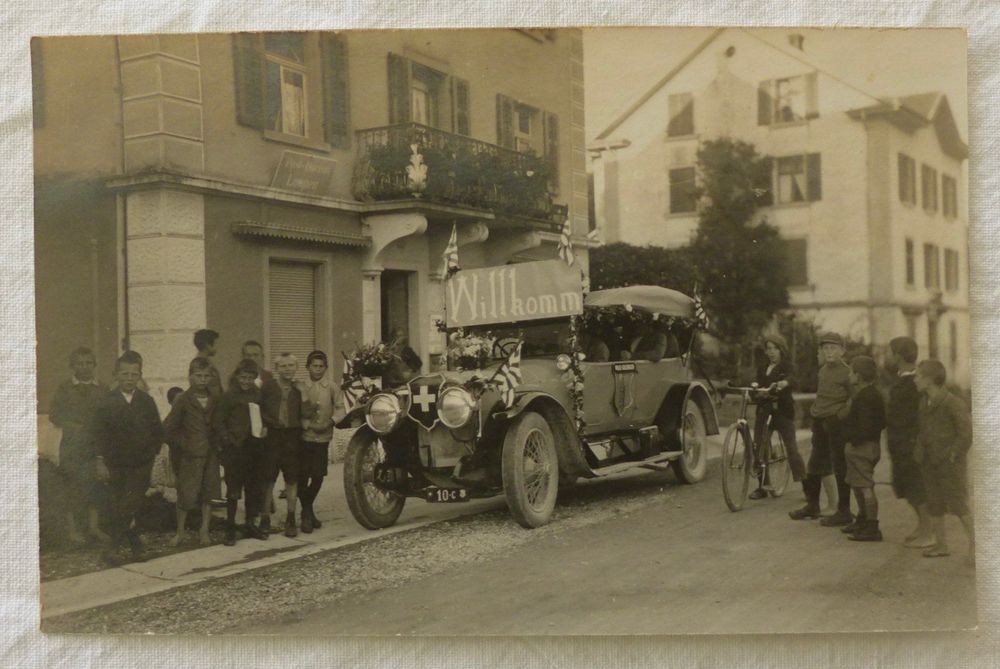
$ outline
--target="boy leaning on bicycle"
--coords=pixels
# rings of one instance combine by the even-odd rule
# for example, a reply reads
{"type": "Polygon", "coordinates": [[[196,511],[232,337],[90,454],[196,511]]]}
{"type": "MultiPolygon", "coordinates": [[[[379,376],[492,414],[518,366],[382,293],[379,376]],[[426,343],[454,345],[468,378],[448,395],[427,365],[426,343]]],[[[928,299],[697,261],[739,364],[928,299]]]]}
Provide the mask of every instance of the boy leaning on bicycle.
{"type": "MultiPolygon", "coordinates": [[[[804,461],[798,451],[795,434],[795,408],[793,396],[793,368],[788,356],[788,349],[784,338],[776,334],[769,334],[764,337],[764,347],[768,362],[758,370],[756,378],[757,387],[768,390],[769,401],[757,403],[754,440],[758,444],[763,443],[769,436],[764,432],[768,429],[767,416],[771,416],[770,428],[779,433],[785,445],[789,466],[794,481],[798,482],[804,479],[806,472],[804,461]]],[[[758,488],[749,494],[750,499],[761,499],[767,496],[766,483],[762,475],[758,481],[758,488]]]]}

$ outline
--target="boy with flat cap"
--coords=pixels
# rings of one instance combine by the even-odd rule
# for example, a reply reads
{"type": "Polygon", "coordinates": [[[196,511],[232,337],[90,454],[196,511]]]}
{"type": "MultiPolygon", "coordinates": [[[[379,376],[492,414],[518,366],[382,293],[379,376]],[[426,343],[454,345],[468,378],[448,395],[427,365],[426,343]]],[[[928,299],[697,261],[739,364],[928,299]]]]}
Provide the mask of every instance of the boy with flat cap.
{"type": "Polygon", "coordinates": [[[848,413],[851,388],[849,377],[850,369],[843,359],[845,350],[843,337],[836,332],[824,332],[819,339],[820,352],[824,363],[819,370],[816,398],[811,408],[812,424],[812,447],[807,466],[807,476],[802,482],[807,501],[803,507],[788,513],[793,520],[814,519],[820,517],[819,496],[825,479],[834,473],[838,495],[837,510],[833,515],[823,518],[820,524],[830,527],[847,525],[853,521],[850,511],[850,488],[845,480],[846,466],[844,451],[845,445],[843,422],[848,413]]]}

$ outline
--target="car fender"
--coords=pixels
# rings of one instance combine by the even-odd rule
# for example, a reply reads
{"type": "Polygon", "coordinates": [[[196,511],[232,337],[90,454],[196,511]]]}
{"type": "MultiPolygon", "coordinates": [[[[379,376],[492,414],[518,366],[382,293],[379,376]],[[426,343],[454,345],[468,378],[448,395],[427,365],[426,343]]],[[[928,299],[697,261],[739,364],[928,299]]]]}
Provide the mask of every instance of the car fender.
{"type": "Polygon", "coordinates": [[[356,428],[366,424],[365,414],[368,404],[367,402],[363,402],[352,409],[339,421],[334,424],[337,429],[345,429],[356,428]]]}
{"type": "Polygon", "coordinates": [[[553,433],[560,470],[564,474],[572,477],[592,475],[591,470],[585,459],[581,441],[576,429],[574,420],[559,401],[547,393],[538,391],[530,391],[518,395],[513,406],[492,415],[501,433],[506,432],[508,423],[522,413],[529,410],[540,414],[545,419],[553,433]]]}
{"type": "Polygon", "coordinates": [[[678,442],[681,413],[686,402],[691,399],[697,404],[705,419],[706,434],[714,435],[719,433],[718,417],[710,393],[703,383],[696,381],[692,382],[674,385],[668,391],[655,418],[655,422],[666,439],[676,447],[681,448],[678,442]]]}

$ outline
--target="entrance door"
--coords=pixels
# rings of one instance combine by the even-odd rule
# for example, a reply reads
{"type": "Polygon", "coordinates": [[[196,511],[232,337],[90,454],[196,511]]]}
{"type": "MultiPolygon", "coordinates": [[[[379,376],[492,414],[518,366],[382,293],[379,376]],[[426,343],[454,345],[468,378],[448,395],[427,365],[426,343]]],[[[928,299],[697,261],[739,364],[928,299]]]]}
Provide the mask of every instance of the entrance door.
{"type": "Polygon", "coordinates": [[[409,336],[410,313],[409,294],[409,283],[412,272],[393,270],[384,270],[381,276],[381,337],[383,342],[389,342],[392,338],[393,329],[400,328],[409,336]]]}

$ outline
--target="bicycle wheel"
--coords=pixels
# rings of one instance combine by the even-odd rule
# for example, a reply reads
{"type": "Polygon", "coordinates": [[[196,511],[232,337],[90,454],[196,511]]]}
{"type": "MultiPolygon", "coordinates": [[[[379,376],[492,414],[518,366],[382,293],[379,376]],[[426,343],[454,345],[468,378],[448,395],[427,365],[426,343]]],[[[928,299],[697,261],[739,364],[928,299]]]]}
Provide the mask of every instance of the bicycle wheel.
{"type": "Polygon", "coordinates": [[[722,482],[725,501],[730,510],[735,512],[741,509],[747,497],[752,467],[751,463],[752,455],[749,445],[749,433],[746,428],[738,424],[731,426],[725,437],[721,464],[722,470],[722,482]]]}
{"type": "Polygon", "coordinates": [[[780,432],[771,429],[768,442],[765,447],[762,460],[766,463],[767,477],[766,482],[769,486],[768,492],[773,497],[780,497],[787,488],[791,475],[786,447],[780,432]]]}

